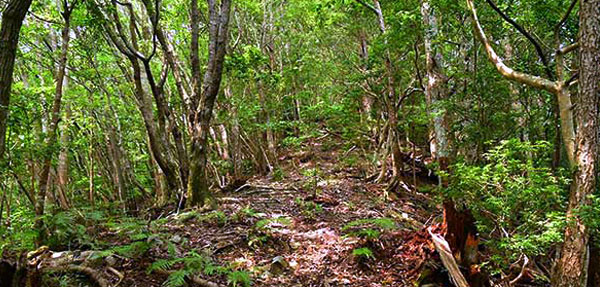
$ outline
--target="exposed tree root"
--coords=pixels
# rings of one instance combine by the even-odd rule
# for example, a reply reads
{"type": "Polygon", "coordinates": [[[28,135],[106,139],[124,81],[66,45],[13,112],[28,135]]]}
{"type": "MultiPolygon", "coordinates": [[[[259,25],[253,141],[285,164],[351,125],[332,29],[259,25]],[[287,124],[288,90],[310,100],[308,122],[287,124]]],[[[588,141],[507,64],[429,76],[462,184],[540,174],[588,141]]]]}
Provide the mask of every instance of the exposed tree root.
{"type": "Polygon", "coordinates": [[[63,273],[77,273],[85,276],[99,287],[114,287],[106,276],[103,271],[103,261],[102,257],[96,256],[98,251],[88,251],[78,252],[74,251],[56,252],[52,252],[45,246],[29,253],[21,259],[22,263],[13,268],[13,276],[8,277],[11,282],[1,286],[21,286],[25,283],[25,286],[35,286],[41,282],[42,274],[63,273]]]}

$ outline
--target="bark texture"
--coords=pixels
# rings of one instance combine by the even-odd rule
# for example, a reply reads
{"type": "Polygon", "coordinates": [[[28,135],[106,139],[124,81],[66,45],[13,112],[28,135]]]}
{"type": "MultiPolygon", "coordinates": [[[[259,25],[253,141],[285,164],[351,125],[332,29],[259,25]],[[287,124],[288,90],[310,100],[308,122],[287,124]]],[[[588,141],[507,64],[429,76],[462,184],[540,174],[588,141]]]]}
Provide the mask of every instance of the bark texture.
{"type": "Polygon", "coordinates": [[[0,30],[0,160],[4,156],[8,114],[10,101],[11,85],[12,87],[14,65],[21,27],[24,19],[32,1],[30,0],[11,0],[2,15],[2,20],[0,30]]]}
{"type": "Polygon", "coordinates": [[[224,59],[226,53],[231,5],[232,0],[223,0],[219,3],[215,0],[207,0],[209,9],[209,30],[208,63],[201,83],[200,78],[200,71],[198,50],[199,14],[197,0],[192,0],[192,53],[191,57],[194,88],[194,92],[191,102],[192,108],[190,115],[189,129],[190,133],[190,171],[188,183],[188,199],[191,206],[202,206],[210,196],[208,179],[206,174],[208,157],[208,140],[210,123],[216,98],[219,92],[222,78],[224,59]]]}
{"type": "Polygon", "coordinates": [[[567,223],[564,242],[553,277],[553,286],[557,287],[578,286],[586,286],[588,274],[589,252],[589,235],[590,231],[577,211],[590,203],[588,197],[596,191],[596,162],[598,150],[597,146],[598,120],[598,97],[600,93],[600,46],[600,0],[581,0],[579,14],[580,40],[579,67],[579,92],[578,103],[575,114],[578,125],[575,140],[575,145],[577,149],[575,153],[575,161],[577,165],[570,193],[567,214],[567,223]]]}
{"type": "Polygon", "coordinates": [[[35,223],[35,229],[39,231],[38,245],[43,242],[45,233],[42,218],[44,211],[45,200],[49,190],[49,181],[51,165],[51,161],[54,154],[55,145],[57,141],[57,133],[60,116],[66,71],[68,56],[69,44],[71,39],[70,34],[70,17],[76,1],[69,5],[65,0],[62,15],[64,21],[61,33],[61,48],[55,80],[56,84],[55,91],[47,134],[45,140],[45,146],[47,150],[43,159],[43,163],[38,192],[36,200],[35,211],[37,217],[35,223]]]}
{"type": "Polygon", "coordinates": [[[429,111],[433,118],[433,128],[430,145],[432,157],[444,168],[448,165],[448,158],[450,154],[449,148],[450,144],[448,140],[448,123],[447,114],[440,103],[440,101],[446,99],[448,95],[448,90],[447,85],[448,79],[443,70],[443,58],[436,48],[434,43],[438,42],[438,23],[436,15],[428,1],[422,1],[421,12],[425,26],[425,31],[424,42],[426,59],[427,75],[427,84],[425,93],[429,111]]]}

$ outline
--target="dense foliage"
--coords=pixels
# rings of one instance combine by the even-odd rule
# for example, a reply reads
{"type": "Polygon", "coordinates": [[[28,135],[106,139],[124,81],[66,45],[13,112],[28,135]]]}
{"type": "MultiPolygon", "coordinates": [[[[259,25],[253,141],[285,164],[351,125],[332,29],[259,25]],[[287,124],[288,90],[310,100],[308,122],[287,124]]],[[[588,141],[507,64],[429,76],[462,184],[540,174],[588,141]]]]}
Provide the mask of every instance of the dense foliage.
{"type": "MultiPolygon", "coordinates": [[[[12,86],[4,154],[0,154],[0,252],[8,258],[44,245],[53,250],[103,250],[102,258],[116,255],[139,260],[153,250],[169,250],[148,266],[147,273],[167,272],[164,286],[182,286],[197,276],[219,276],[231,286],[250,286],[256,272],[229,262],[217,262],[201,247],[182,253],[169,230],[161,228],[171,214],[187,215],[197,223],[224,227],[250,221],[253,227],[246,233],[247,245],[255,249],[278,241],[271,228],[293,226],[295,218],[267,216],[246,206],[236,214],[196,212],[217,208],[217,193],[241,192],[249,179],[264,175],[275,182],[301,183],[293,200],[306,222],[319,222],[331,201],[318,200],[331,176],[317,165],[310,166],[314,145],[322,152],[336,151],[335,170],[362,179],[365,185],[382,184],[383,195],[372,194],[384,203],[417,194],[430,200],[425,208],[437,210],[427,224],[444,221],[438,212],[449,200],[460,209],[472,213],[481,243],[481,269],[506,282],[524,256],[549,269],[560,250],[573,213],[584,222],[593,248],[600,224],[600,195],[588,195],[574,206],[571,192],[581,186],[573,177],[583,170],[570,162],[572,150],[565,146],[563,114],[555,94],[505,77],[488,58],[485,44],[474,34],[470,1],[426,0],[301,0],[233,0],[224,43],[217,41],[212,31],[223,18],[224,4],[192,0],[64,1],[34,0],[21,28],[12,86]],[[198,177],[205,178],[211,192],[195,207],[198,177]],[[223,70],[214,81],[213,67],[217,45],[224,49],[223,70]],[[217,82],[214,107],[206,102],[213,83],[217,82]],[[203,167],[200,152],[206,152],[209,160],[203,167]],[[298,170],[301,181],[288,170],[298,170]]],[[[570,0],[532,1],[487,0],[475,2],[480,23],[500,58],[512,69],[564,84],[574,104],[569,110],[578,111],[579,51],[560,54],[558,50],[578,41],[580,7],[570,0]]],[[[399,228],[398,219],[365,214],[363,219],[349,218],[338,231],[357,243],[349,254],[367,263],[378,259],[372,251],[382,246],[379,238],[399,228]]],[[[530,281],[549,285],[550,273],[530,281]]],[[[0,17],[12,1],[0,1],[0,17]]],[[[577,133],[588,124],[575,122],[577,133]]]]}

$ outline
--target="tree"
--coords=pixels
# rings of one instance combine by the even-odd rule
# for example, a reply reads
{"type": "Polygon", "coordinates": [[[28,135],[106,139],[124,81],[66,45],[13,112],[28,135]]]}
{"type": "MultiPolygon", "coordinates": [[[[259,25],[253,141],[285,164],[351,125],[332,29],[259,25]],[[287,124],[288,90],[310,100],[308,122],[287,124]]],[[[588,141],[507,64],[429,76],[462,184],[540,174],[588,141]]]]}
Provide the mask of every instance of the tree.
{"type": "Polygon", "coordinates": [[[207,174],[208,139],[211,119],[215,102],[220,89],[222,78],[225,55],[227,50],[230,13],[232,0],[221,0],[219,4],[214,0],[207,0],[209,11],[209,28],[208,63],[202,79],[200,77],[200,65],[198,48],[199,26],[199,13],[197,0],[192,0],[192,14],[191,18],[192,28],[192,39],[191,58],[193,81],[193,91],[189,113],[190,153],[190,172],[188,184],[188,197],[192,206],[202,206],[210,196],[207,174]]]}
{"type": "Polygon", "coordinates": [[[6,141],[7,122],[9,107],[13,73],[17,47],[19,40],[19,35],[23,21],[31,4],[32,0],[11,0],[2,14],[2,20],[0,30],[0,160],[4,156],[6,141]]]}
{"type": "Polygon", "coordinates": [[[61,32],[61,46],[55,80],[56,84],[55,92],[51,110],[50,121],[47,133],[45,137],[45,144],[46,152],[43,160],[43,164],[38,191],[36,199],[35,212],[37,217],[35,226],[40,235],[38,240],[38,244],[42,244],[44,239],[43,221],[42,217],[44,214],[45,200],[49,190],[49,186],[48,182],[50,177],[51,161],[54,155],[55,145],[57,141],[57,133],[60,115],[66,71],[68,57],[71,27],[71,16],[73,11],[78,3],[78,0],[74,0],[70,3],[66,0],[62,1],[62,9],[61,14],[64,22],[61,32]]]}
{"type": "MultiPolygon", "coordinates": [[[[488,57],[502,75],[506,78],[517,82],[548,91],[557,97],[560,112],[561,130],[570,164],[574,172],[570,193],[567,214],[567,227],[565,231],[565,240],[553,276],[553,286],[586,286],[587,275],[589,230],[578,212],[589,203],[589,196],[595,192],[596,186],[596,170],[598,118],[598,95],[600,91],[600,69],[596,64],[600,59],[600,23],[596,20],[600,12],[600,1],[580,1],[580,32],[579,42],[562,48],[558,39],[557,52],[556,82],[550,80],[516,71],[505,65],[493,49],[480,24],[474,4],[472,0],[467,0],[467,4],[473,15],[473,23],[476,34],[485,47],[488,57]],[[562,56],[576,48],[580,48],[579,55],[580,68],[579,73],[579,103],[576,109],[575,122],[578,130],[574,130],[573,109],[569,95],[568,88],[573,82],[564,78],[562,56]]],[[[573,9],[574,3],[557,26],[557,31],[573,9]]]]}
{"type": "Polygon", "coordinates": [[[600,60],[600,1],[595,0],[589,1],[581,0],[579,14],[579,79],[578,102],[576,109],[577,130],[575,140],[575,158],[576,168],[570,193],[567,214],[567,224],[564,241],[553,278],[553,286],[559,287],[576,286],[587,286],[589,255],[589,239],[590,231],[580,213],[581,209],[590,204],[589,196],[596,192],[597,168],[596,162],[598,155],[598,131],[599,127],[598,116],[598,98],[600,94],[600,68],[598,64],[600,60]]]}

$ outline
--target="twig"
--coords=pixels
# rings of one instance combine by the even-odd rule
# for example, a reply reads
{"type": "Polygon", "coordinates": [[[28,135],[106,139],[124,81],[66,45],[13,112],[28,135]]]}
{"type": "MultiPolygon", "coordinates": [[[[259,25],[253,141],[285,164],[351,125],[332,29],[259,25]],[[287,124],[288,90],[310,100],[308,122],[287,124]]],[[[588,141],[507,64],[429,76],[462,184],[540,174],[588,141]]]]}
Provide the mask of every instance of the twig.
{"type": "Polygon", "coordinates": [[[524,256],[524,262],[520,272],[518,276],[509,282],[510,285],[513,286],[523,277],[526,270],[526,268],[529,264],[529,259],[526,255],[522,255],[524,256]]]}

